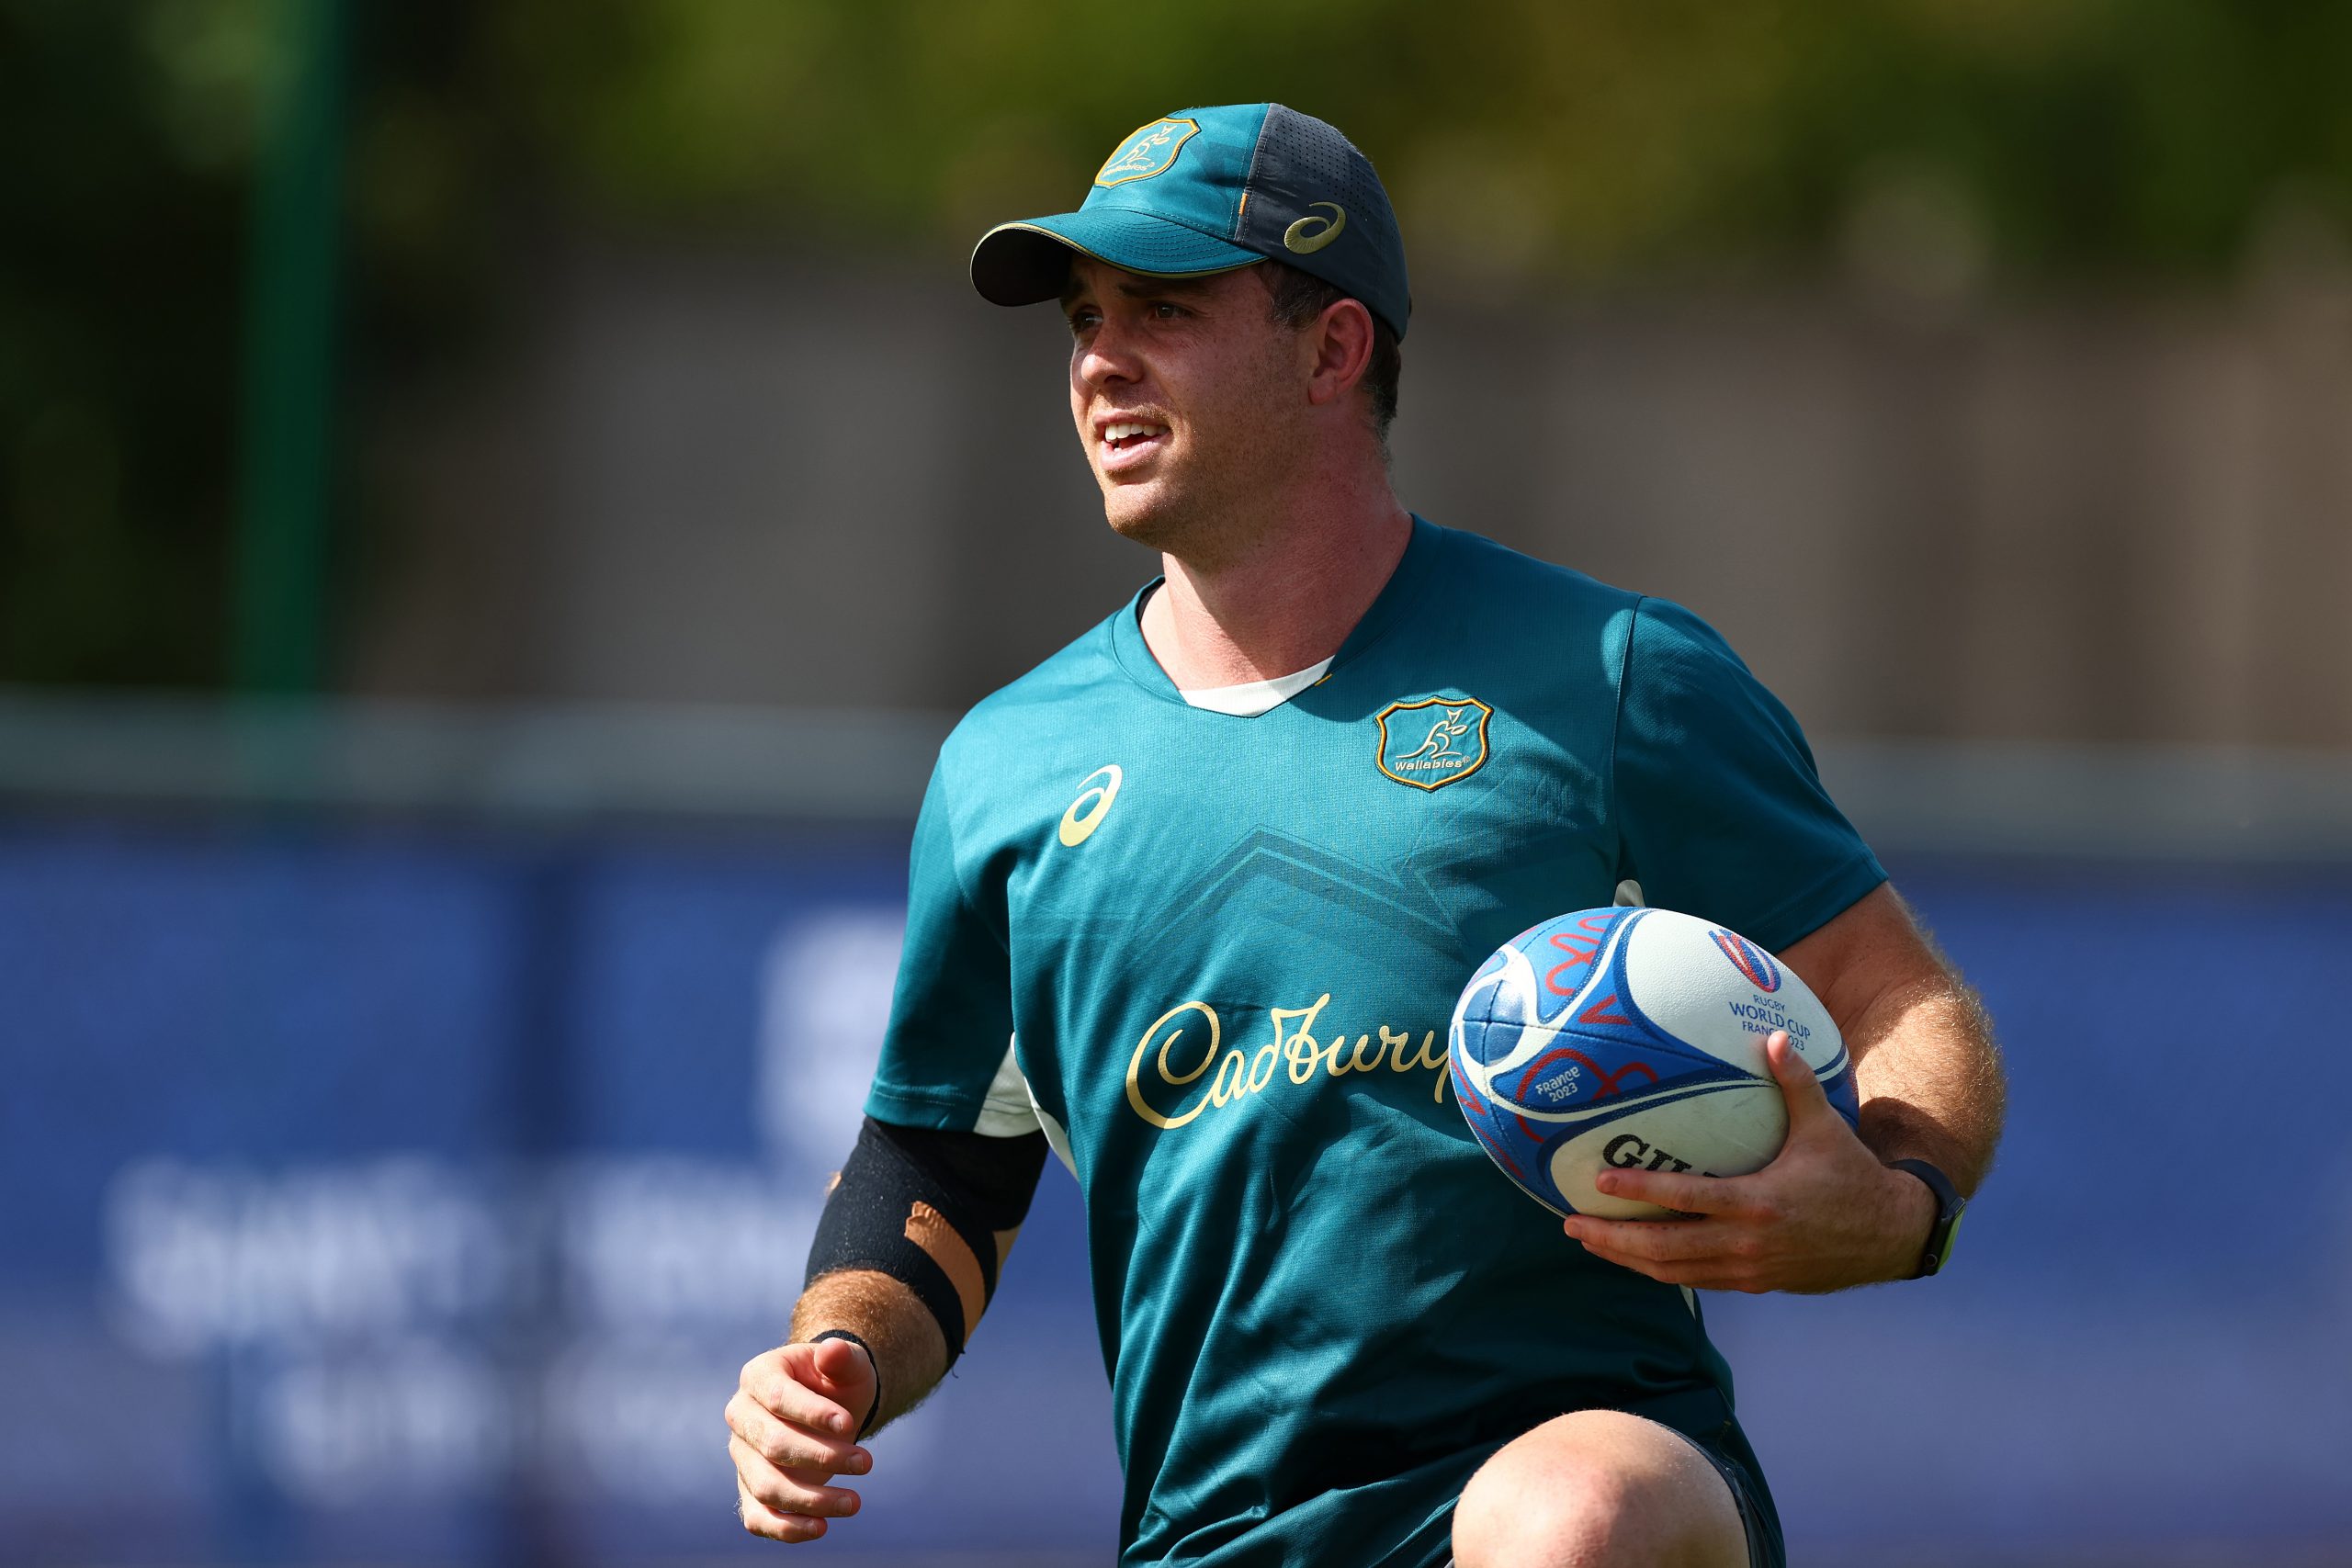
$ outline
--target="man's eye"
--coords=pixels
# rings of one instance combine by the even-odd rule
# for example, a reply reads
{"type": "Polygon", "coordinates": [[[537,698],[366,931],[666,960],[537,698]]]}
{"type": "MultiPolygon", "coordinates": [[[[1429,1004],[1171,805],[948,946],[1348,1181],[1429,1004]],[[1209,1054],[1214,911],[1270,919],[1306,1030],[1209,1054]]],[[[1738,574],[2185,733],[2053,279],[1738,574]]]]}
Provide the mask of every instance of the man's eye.
{"type": "Polygon", "coordinates": [[[1167,300],[1153,303],[1152,309],[1155,318],[1162,320],[1174,320],[1185,314],[1182,307],[1167,300]]]}
{"type": "Polygon", "coordinates": [[[1099,321],[1099,315],[1093,311],[1080,310],[1069,314],[1069,324],[1072,333],[1080,333],[1092,328],[1099,321]]]}

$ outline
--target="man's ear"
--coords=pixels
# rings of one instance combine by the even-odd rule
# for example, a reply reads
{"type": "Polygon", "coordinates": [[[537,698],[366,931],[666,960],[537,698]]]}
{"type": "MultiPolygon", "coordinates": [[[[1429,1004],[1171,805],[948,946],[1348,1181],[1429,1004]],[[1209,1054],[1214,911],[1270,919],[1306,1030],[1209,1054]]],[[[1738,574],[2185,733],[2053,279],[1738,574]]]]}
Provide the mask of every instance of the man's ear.
{"type": "Polygon", "coordinates": [[[1372,358],[1374,334],[1373,320],[1365,305],[1353,299],[1342,299],[1326,308],[1309,333],[1315,354],[1308,388],[1310,403],[1318,406],[1344,400],[1360,385],[1372,358]]]}

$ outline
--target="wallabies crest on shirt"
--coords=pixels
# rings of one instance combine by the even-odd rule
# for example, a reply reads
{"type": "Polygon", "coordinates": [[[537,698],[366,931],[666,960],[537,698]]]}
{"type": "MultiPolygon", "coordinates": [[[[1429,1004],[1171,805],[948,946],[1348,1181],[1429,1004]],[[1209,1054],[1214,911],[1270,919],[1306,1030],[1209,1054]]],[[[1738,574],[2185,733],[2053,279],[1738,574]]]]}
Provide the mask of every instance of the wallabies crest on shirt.
{"type": "Polygon", "coordinates": [[[1380,739],[1375,761],[1381,772],[1396,782],[1430,792],[1470,775],[1485,763],[1488,753],[1487,727],[1493,709],[1473,697],[1448,694],[1393,703],[1375,716],[1380,739]]]}

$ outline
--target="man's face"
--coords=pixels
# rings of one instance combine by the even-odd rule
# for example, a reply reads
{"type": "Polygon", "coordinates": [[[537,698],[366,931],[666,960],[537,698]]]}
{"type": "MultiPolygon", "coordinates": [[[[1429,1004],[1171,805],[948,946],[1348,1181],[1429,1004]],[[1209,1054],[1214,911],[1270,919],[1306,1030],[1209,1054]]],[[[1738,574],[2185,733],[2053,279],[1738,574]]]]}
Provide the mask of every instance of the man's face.
{"type": "Polygon", "coordinates": [[[1153,279],[1080,256],[1061,300],[1073,334],[1069,385],[1073,419],[1103,495],[1108,523],[1125,536],[1188,559],[1211,560],[1238,542],[1232,534],[1255,515],[1251,507],[1295,472],[1306,434],[1307,364],[1304,335],[1272,320],[1268,293],[1254,266],[1193,279],[1153,279]]]}

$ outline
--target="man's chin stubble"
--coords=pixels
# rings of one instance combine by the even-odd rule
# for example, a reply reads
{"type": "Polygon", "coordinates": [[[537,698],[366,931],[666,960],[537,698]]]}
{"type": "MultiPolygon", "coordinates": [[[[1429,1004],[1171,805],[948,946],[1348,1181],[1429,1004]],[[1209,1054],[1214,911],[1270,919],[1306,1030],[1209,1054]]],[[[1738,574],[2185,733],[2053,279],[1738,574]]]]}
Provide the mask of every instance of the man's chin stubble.
{"type": "Polygon", "coordinates": [[[1171,509],[1158,509],[1124,517],[1107,512],[1106,519],[1113,530],[1125,539],[1180,562],[1193,572],[1216,572],[1244,557],[1227,529],[1218,526],[1220,519],[1171,509]]]}
{"type": "Polygon", "coordinates": [[[1213,570],[1246,553],[1250,527],[1229,485],[1198,483],[1208,475],[1163,473],[1148,481],[1102,486],[1106,524],[1123,538],[1174,558],[1195,570],[1213,570]]]}
{"type": "Polygon", "coordinates": [[[1182,508],[1165,504],[1136,504],[1136,498],[1129,496],[1123,506],[1115,488],[1104,493],[1105,521],[1114,533],[1130,541],[1157,551],[1168,552],[1182,543],[1190,533],[1182,508]]]}

